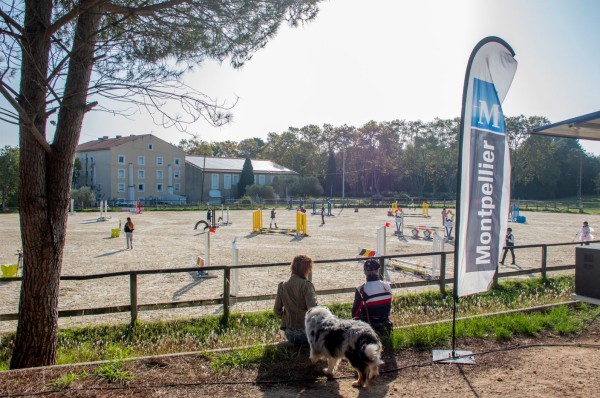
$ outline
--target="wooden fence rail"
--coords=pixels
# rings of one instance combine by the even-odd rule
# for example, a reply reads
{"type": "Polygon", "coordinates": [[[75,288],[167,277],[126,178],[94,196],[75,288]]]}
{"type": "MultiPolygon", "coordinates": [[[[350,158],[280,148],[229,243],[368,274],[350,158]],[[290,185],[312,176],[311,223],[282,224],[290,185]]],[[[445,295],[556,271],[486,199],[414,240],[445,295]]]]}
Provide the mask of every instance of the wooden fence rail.
{"type": "MultiPolygon", "coordinates": [[[[247,265],[202,267],[203,271],[212,271],[223,270],[223,298],[218,298],[146,304],[138,304],[138,275],[146,275],[191,272],[198,272],[198,267],[146,270],[133,270],[108,273],[73,276],[61,276],[60,280],[79,281],[99,279],[111,277],[129,276],[130,286],[130,304],[126,305],[106,307],[66,310],[60,310],[58,317],[71,317],[93,315],[99,315],[130,312],[131,318],[131,324],[136,323],[138,312],[215,305],[223,305],[223,315],[229,316],[231,303],[272,300],[276,299],[276,294],[270,294],[234,297],[230,296],[231,282],[231,269],[263,268],[281,266],[289,266],[288,261],[279,263],[251,264],[247,265]]],[[[441,293],[445,294],[447,285],[453,285],[454,281],[447,281],[446,263],[447,255],[455,253],[451,251],[394,255],[373,257],[383,263],[382,276],[385,271],[385,264],[384,259],[418,257],[439,255],[441,258],[440,275],[439,279],[389,283],[393,289],[412,288],[416,287],[438,285],[441,293]]],[[[533,268],[501,273],[497,272],[493,282],[497,284],[499,278],[504,278],[539,273],[546,279],[548,272],[553,272],[574,269],[576,265],[547,266],[547,247],[568,246],[580,245],[579,241],[567,243],[539,244],[514,246],[514,250],[534,248],[541,248],[541,257],[540,268],[533,268]]],[[[348,293],[353,293],[356,287],[343,287],[316,291],[319,296],[348,293]]],[[[322,260],[316,260],[315,264],[361,261],[365,259],[353,257],[344,259],[322,260]]],[[[13,321],[18,320],[18,313],[0,314],[0,321],[13,321]]],[[[2,278],[0,282],[21,282],[22,277],[2,278]]],[[[599,239],[589,243],[600,243],[599,239]]]]}

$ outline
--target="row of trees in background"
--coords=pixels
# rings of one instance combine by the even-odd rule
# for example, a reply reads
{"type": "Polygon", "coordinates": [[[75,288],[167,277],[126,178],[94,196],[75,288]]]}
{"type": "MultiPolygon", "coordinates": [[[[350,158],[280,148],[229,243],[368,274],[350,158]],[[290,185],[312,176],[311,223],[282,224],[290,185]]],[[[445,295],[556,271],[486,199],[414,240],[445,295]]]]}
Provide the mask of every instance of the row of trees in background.
{"type": "MultiPolygon", "coordinates": [[[[345,162],[345,192],[347,196],[396,195],[403,193],[414,196],[425,196],[437,198],[454,198],[456,190],[458,151],[457,139],[461,119],[436,119],[430,122],[398,120],[388,122],[371,121],[360,127],[323,125],[310,125],[299,128],[292,127],[281,133],[268,133],[266,143],[256,137],[238,142],[228,141],[210,143],[197,140],[182,140],[179,146],[190,154],[267,159],[293,170],[305,177],[314,177],[319,181],[326,196],[341,196],[343,165],[345,162]]],[[[547,118],[538,116],[526,117],[521,115],[506,118],[510,144],[512,169],[511,196],[526,199],[551,199],[578,195],[579,186],[579,171],[581,166],[581,195],[600,192],[600,161],[596,156],[585,153],[577,140],[530,135],[533,129],[550,123],[547,118]]],[[[280,189],[274,186],[274,192],[285,195],[280,189]]]]}

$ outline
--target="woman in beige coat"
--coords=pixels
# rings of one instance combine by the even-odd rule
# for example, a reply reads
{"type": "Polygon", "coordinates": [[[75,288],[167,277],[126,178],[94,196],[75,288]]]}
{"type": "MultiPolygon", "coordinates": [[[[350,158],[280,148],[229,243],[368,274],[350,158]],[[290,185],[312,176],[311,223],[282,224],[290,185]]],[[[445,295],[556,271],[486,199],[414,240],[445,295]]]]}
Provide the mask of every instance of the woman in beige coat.
{"type": "Polygon", "coordinates": [[[317,299],[315,289],[312,283],[308,280],[308,276],[311,272],[314,264],[312,259],[306,255],[296,255],[293,260],[290,267],[291,275],[288,281],[279,283],[274,309],[275,316],[281,320],[281,324],[280,329],[284,331],[285,336],[292,344],[306,344],[308,341],[305,332],[305,317],[307,310],[317,305],[317,299]]]}

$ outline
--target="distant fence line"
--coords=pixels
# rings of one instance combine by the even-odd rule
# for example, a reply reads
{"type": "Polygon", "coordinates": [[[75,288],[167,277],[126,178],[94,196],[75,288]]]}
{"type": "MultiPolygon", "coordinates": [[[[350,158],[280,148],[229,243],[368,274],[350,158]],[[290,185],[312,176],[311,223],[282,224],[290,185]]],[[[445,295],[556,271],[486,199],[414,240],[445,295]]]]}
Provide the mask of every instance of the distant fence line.
{"type": "MultiPolygon", "coordinates": [[[[223,305],[223,315],[228,317],[231,303],[271,300],[276,299],[276,294],[270,294],[234,297],[230,297],[231,285],[231,269],[247,269],[289,266],[289,262],[253,264],[247,265],[202,267],[202,271],[218,271],[223,270],[223,293],[222,298],[214,298],[184,301],[175,301],[159,303],[138,304],[138,286],[137,275],[168,274],[199,271],[198,267],[146,270],[133,270],[108,273],[74,276],[64,275],[59,279],[63,281],[82,281],[116,277],[128,276],[130,282],[129,305],[67,310],[60,310],[58,317],[70,317],[130,312],[132,325],[137,320],[138,312],[215,305],[223,305]]],[[[441,256],[440,277],[436,279],[416,281],[389,283],[393,289],[399,289],[438,285],[441,293],[445,295],[447,286],[454,282],[446,279],[447,272],[446,260],[448,255],[453,255],[454,251],[446,251],[371,257],[378,260],[382,266],[379,271],[382,278],[386,271],[385,259],[433,256],[441,256]]],[[[541,249],[540,267],[500,273],[496,272],[493,283],[497,285],[498,279],[523,275],[539,273],[546,280],[548,272],[560,271],[574,269],[575,264],[547,267],[548,247],[567,246],[576,246],[580,242],[569,242],[567,243],[539,244],[514,246],[514,250],[537,248],[541,249]]],[[[317,290],[319,296],[354,292],[356,286],[317,290]]],[[[327,260],[316,260],[315,264],[364,261],[364,258],[350,258],[327,260]]],[[[18,313],[0,314],[0,321],[13,321],[18,320],[18,313]]],[[[20,282],[23,277],[1,278],[0,282],[20,282]]],[[[590,243],[600,243],[599,239],[590,243]]]]}
{"type": "MultiPolygon", "coordinates": [[[[319,206],[330,201],[334,208],[351,207],[390,207],[392,203],[397,202],[400,208],[410,208],[413,200],[415,208],[420,208],[423,201],[434,207],[440,207],[444,206],[454,208],[456,204],[455,200],[434,199],[426,197],[415,196],[411,199],[403,196],[398,198],[390,197],[374,197],[356,198],[348,197],[343,200],[339,197],[331,198],[292,198],[292,208],[299,208],[301,201],[305,208],[311,208],[314,200],[319,206]]],[[[521,210],[550,211],[568,211],[600,209],[600,202],[576,201],[578,200],[562,201],[522,200],[512,198],[510,204],[517,204],[521,210]]],[[[151,200],[142,200],[142,206],[156,210],[173,208],[182,209],[207,209],[207,204],[199,201],[175,200],[164,200],[155,198],[151,200]]],[[[239,199],[223,203],[224,207],[231,210],[246,209],[254,209],[260,207],[289,207],[289,199],[282,198],[280,199],[266,199],[259,202],[251,202],[239,199]]],[[[107,202],[112,211],[121,208],[133,207],[133,205],[124,205],[115,199],[107,202]]],[[[76,210],[92,211],[97,209],[99,205],[85,206],[75,203],[76,210]]],[[[7,202],[7,211],[18,211],[18,202],[7,202]]],[[[217,207],[222,206],[218,203],[217,207]]]]}

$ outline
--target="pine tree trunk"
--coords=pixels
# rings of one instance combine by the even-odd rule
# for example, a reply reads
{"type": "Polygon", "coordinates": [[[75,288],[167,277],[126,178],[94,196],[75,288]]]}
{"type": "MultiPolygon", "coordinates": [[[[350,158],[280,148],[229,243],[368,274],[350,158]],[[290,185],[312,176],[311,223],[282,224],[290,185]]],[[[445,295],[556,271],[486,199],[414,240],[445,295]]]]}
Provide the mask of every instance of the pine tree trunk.
{"type": "MultiPolygon", "coordinates": [[[[87,91],[92,71],[96,34],[101,18],[100,7],[94,7],[78,18],[72,56],[70,60],[62,105],[59,113],[52,154],[47,154],[28,131],[22,128],[20,132],[20,194],[19,201],[22,239],[24,252],[24,275],[20,296],[18,328],[11,361],[11,369],[55,364],[58,321],[58,294],[66,232],[73,161],[86,108],[87,91]]],[[[40,32],[44,32],[43,24],[37,20],[32,26],[32,38],[36,38],[41,42],[32,46],[32,63],[24,56],[21,85],[21,103],[30,115],[36,116],[35,123],[39,131],[45,131],[45,96],[40,94],[40,87],[45,87],[38,75],[47,76],[49,41],[40,40],[40,32]],[[42,74],[36,73],[35,68],[41,70],[42,74]]],[[[49,27],[51,0],[31,2],[39,16],[48,14],[43,23],[49,27]]]]}

